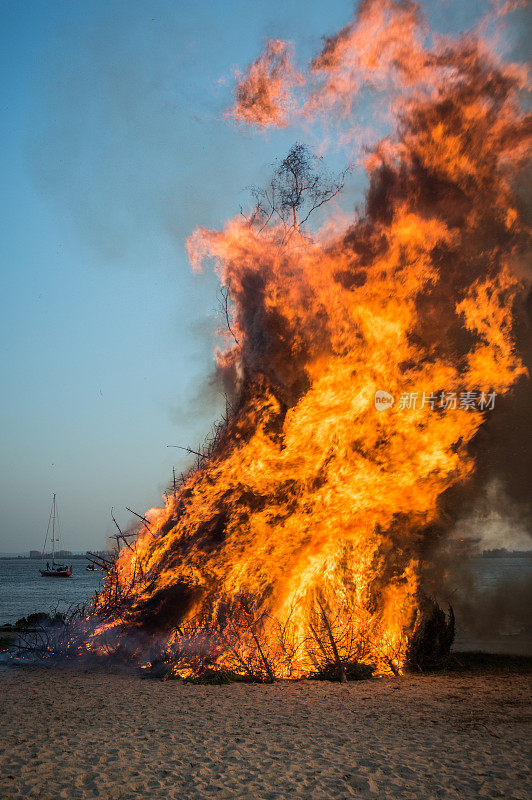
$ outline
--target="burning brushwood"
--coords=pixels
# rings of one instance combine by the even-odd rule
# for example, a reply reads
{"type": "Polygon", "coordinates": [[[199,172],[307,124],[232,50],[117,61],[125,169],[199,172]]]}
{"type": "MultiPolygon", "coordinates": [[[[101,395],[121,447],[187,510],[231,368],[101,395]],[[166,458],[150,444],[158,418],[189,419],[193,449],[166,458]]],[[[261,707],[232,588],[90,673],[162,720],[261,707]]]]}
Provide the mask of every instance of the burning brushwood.
{"type": "MultiPolygon", "coordinates": [[[[513,321],[524,290],[512,267],[522,259],[530,239],[511,186],[522,166],[530,136],[530,119],[520,107],[521,72],[499,61],[482,42],[469,38],[432,44],[418,15],[405,3],[362,3],[357,19],[330,40],[296,83],[285,48],[269,48],[239,80],[235,117],[264,126],[287,122],[286,105],[303,120],[336,118],[349,127],[355,95],[368,85],[376,92],[393,87],[394,132],[365,154],[369,185],[365,208],[348,218],[334,206],[347,173],[329,179],[318,157],[298,143],[278,165],[266,190],[255,190],[251,210],[229,220],[222,230],[197,229],[187,243],[194,269],[211,259],[220,275],[227,347],[218,354],[218,368],[232,399],[225,417],[203,448],[186,448],[198,462],[166,495],[165,507],[134,514],[141,522],[134,543],[119,530],[123,546],[112,564],[100,559],[108,576],[78,640],[81,651],[93,657],[122,658],[143,665],[161,660],[174,675],[189,676],[207,670],[226,670],[264,680],[323,673],[344,680],[357,670],[399,675],[409,662],[423,670],[449,648],[453,622],[422,601],[422,553],[450,527],[444,498],[450,487],[466,485],[476,469],[472,446],[498,396],[509,393],[526,372],[515,345],[513,321]],[[323,224],[310,231],[317,212],[323,224]],[[297,82],[301,103],[290,94],[297,82]]],[[[342,138],[352,141],[354,126],[342,138]]]]}

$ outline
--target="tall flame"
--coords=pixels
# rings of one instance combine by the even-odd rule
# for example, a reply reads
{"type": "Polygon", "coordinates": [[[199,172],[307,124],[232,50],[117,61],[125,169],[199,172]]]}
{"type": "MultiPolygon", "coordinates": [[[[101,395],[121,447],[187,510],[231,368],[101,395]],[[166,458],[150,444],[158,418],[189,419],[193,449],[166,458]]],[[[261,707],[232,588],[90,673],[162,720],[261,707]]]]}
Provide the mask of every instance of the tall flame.
{"type": "Polygon", "coordinates": [[[500,63],[483,42],[470,36],[428,49],[424,22],[417,3],[365,0],[354,21],[329,41],[304,75],[296,70],[287,44],[270,41],[265,52],[238,80],[233,116],[256,126],[284,125],[298,114],[309,119],[326,111],[348,119],[355,95],[366,85],[392,91],[397,133],[374,146],[365,161],[370,182],[364,214],[348,220],[335,212],[311,238],[296,228],[288,243],[279,222],[261,226],[240,216],[229,220],[221,231],[198,229],[188,241],[193,266],[213,258],[232,305],[231,344],[219,357],[220,368],[232,374],[239,388],[235,406],[212,449],[161,509],[150,509],[133,546],[121,548],[115,578],[95,605],[103,620],[87,643],[96,651],[110,631],[137,630],[162,636],[166,646],[194,646],[211,648],[214,663],[240,668],[256,656],[277,675],[308,674],[316,658],[312,648],[335,639],[343,657],[375,662],[382,671],[400,671],[418,610],[421,557],[426,541],[446,528],[441,499],[449,487],[469,480],[475,465],[468,446],[488,414],[479,407],[443,407],[442,393],[506,393],[525,371],[512,342],[512,314],[522,288],[514,273],[528,241],[511,185],[526,155],[532,125],[518,103],[524,77],[519,67],[500,63]],[[378,412],[373,399],[379,389],[395,397],[393,406],[378,412]],[[112,590],[125,599],[110,616],[103,615],[112,590]],[[403,407],[400,396],[417,394],[417,408],[403,407]],[[334,635],[328,639],[317,631],[325,623],[334,635]]]}

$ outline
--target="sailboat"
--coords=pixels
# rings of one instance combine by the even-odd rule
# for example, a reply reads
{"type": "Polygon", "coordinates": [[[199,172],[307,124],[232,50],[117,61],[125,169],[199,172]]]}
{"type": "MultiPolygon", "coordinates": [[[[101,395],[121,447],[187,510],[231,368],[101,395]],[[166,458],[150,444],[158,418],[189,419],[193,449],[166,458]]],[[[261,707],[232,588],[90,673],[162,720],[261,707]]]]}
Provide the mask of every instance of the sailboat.
{"type": "Polygon", "coordinates": [[[40,574],[44,577],[56,577],[67,578],[72,575],[72,567],[58,563],[55,559],[55,546],[57,541],[59,544],[59,531],[58,518],[56,504],[56,495],[54,492],[53,496],[52,505],[42,552],[40,574]],[[46,562],[46,568],[44,568],[44,557],[50,531],[51,526],[52,559],[52,563],[46,562]]]}

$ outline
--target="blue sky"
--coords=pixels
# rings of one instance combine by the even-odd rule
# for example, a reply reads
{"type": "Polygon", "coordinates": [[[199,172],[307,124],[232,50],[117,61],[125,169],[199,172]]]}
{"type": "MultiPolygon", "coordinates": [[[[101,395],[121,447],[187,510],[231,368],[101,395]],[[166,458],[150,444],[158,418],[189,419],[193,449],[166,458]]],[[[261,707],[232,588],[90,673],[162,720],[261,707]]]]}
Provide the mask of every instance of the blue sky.
{"type": "MultiPolygon", "coordinates": [[[[283,155],[299,134],[285,130],[264,136],[242,131],[222,117],[231,100],[232,68],[243,67],[257,55],[266,37],[293,39],[302,60],[318,50],[322,35],[331,35],[350,19],[353,4],[347,1],[275,0],[263,5],[246,2],[55,1],[25,3],[0,1],[2,26],[1,151],[5,204],[1,218],[2,334],[1,452],[2,456],[0,551],[20,552],[41,547],[52,491],[57,492],[62,513],[64,546],[74,550],[104,547],[111,505],[123,525],[130,520],[126,505],[141,511],[158,503],[174,464],[178,470],[187,464],[187,455],[165,447],[171,443],[193,446],[205,436],[224,403],[209,383],[213,365],[217,279],[210,273],[192,274],[184,250],[185,237],[198,225],[219,226],[246,201],[245,187],[265,179],[273,160],[283,155]]],[[[470,25],[482,3],[431,3],[429,10],[439,29],[458,31],[470,25]]],[[[353,199],[360,193],[361,177],[354,177],[350,192],[353,199]]]]}

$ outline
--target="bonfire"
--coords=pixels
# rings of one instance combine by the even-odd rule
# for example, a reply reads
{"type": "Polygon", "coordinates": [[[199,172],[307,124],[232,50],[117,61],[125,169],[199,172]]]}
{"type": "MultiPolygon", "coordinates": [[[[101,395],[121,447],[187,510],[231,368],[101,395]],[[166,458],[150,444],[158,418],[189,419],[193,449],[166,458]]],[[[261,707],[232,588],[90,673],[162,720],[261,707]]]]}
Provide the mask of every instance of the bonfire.
{"type": "Polygon", "coordinates": [[[525,288],[520,278],[528,235],[513,188],[529,144],[531,125],[519,102],[525,78],[521,67],[503,62],[480,35],[469,34],[455,40],[432,38],[417,4],[375,0],[362,3],[355,19],[330,40],[306,68],[297,67],[293,46],[276,39],[237,80],[233,120],[260,130],[299,122],[348,147],[357,139],[356,104],[367,90],[386,99],[392,131],[366,148],[354,169],[366,169],[369,184],[364,207],[348,215],[339,204],[348,173],[331,174],[308,146],[299,141],[276,166],[269,186],[254,191],[252,203],[218,230],[197,229],[187,241],[193,269],[214,263],[221,283],[226,345],[217,354],[218,372],[228,396],[227,413],[205,446],[196,450],[196,465],[168,488],[163,506],[140,515],[138,529],[117,532],[118,549],[103,590],[62,634],[62,654],[82,660],[117,660],[150,669],[163,663],[167,675],[187,677],[210,671],[267,680],[318,675],[343,678],[370,673],[398,674],[425,649],[423,631],[433,631],[432,655],[449,649],[453,619],[442,617],[424,594],[423,576],[431,552],[452,526],[449,489],[468,484],[476,467],[471,445],[499,398],[527,376],[515,344],[514,325],[525,288]]]}

